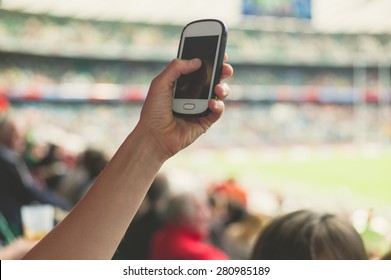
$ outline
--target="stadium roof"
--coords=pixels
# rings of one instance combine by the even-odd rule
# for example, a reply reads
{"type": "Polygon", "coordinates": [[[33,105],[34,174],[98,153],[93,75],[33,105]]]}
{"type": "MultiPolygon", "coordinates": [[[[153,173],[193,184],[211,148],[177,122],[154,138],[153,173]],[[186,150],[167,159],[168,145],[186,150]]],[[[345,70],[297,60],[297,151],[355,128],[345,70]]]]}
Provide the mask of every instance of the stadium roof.
{"type": "MultiPolygon", "coordinates": [[[[2,9],[21,11],[31,13],[42,13],[60,16],[103,20],[148,22],[157,23],[163,23],[184,24],[194,19],[211,17],[223,19],[229,26],[237,26],[243,22],[241,5],[243,0],[199,0],[195,1],[177,0],[165,0],[161,1],[151,0],[112,0],[108,1],[92,0],[0,0],[2,9]]],[[[391,0],[312,0],[312,26],[317,30],[324,32],[381,33],[391,33],[391,0]]]]}

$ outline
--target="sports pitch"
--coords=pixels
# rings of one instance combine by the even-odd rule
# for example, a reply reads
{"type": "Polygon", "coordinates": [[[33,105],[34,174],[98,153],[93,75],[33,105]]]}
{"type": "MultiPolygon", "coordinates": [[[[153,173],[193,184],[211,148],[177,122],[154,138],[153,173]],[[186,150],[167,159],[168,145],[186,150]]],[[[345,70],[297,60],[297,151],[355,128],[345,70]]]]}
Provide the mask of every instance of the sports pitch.
{"type": "Polygon", "coordinates": [[[318,147],[314,148],[303,146],[301,147],[279,148],[255,150],[236,149],[221,151],[191,151],[185,152],[176,159],[175,163],[197,174],[214,179],[233,177],[243,180],[250,178],[256,183],[267,182],[271,185],[286,186],[292,192],[296,186],[300,191],[307,190],[312,193],[332,193],[342,190],[352,197],[360,197],[361,199],[385,205],[391,206],[391,152],[378,147],[366,147],[362,149],[354,146],[334,147],[318,147]]]}

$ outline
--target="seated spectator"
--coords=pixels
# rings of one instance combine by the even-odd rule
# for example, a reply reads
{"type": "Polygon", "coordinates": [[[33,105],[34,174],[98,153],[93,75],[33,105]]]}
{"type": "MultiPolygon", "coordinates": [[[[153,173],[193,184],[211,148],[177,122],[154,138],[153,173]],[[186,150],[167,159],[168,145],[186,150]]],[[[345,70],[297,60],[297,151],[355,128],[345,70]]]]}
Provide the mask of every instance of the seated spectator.
{"type": "Polygon", "coordinates": [[[264,225],[265,221],[267,221],[267,216],[253,213],[246,211],[242,218],[235,222],[230,223],[225,229],[222,235],[222,242],[224,251],[226,252],[231,259],[235,259],[246,260],[250,259],[252,250],[254,246],[255,242],[261,231],[264,225]]]}
{"type": "Polygon", "coordinates": [[[230,259],[249,259],[255,241],[264,224],[268,220],[268,216],[252,213],[247,206],[247,193],[235,178],[230,178],[222,183],[214,185],[208,190],[209,200],[212,208],[213,218],[213,223],[211,231],[211,241],[217,246],[227,253],[230,259]]]}
{"type": "Polygon", "coordinates": [[[38,202],[51,204],[65,210],[70,210],[70,204],[65,200],[49,189],[34,178],[28,169],[25,163],[21,157],[21,153],[23,149],[23,138],[16,124],[11,119],[0,119],[0,207],[0,211],[4,216],[12,228],[22,233],[22,226],[21,222],[20,209],[22,205],[29,204],[33,202],[38,202]]]}
{"type": "Polygon", "coordinates": [[[168,179],[165,174],[159,173],[155,178],[144,199],[135,217],[126,232],[124,237],[119,246],[114,259],[121,259],[144,260],[149,259],[149,255],[151,240],[154,233],[163,226],[162,213],[163,209],[166,205],[170,192],[168,179]]]}
{"type": "Polygon", "coordinates": [[[208,198],[212,213],[211,240],[214,245],[225,251],[224,245],[222,243],[222,238],[227,227],[232,223],[242,220],[247,214],[247,194],[235,179],[231,178],[221,183],[212,185],[208,190],[208,198]]]}
{"type": "Polygon", "coordinates": [[[62,178],[66,175],[68,168],[65,162],[65,158],[63,149],[59,146],[50,142],[48,145],[46,154],[36,163],[30,168],[32,172],[43,179],[47,186],[55,190],[62,178]]]}
{"type": "Polygon", "coordinates": [[[108,160],[105,154],[101,151],[91,148],[87,148],[78,158],[75,167],[69,170],[69,171],[60,182],[57,190],[61,195],[69,200],[73,205],[77,204],[79,200],[83,197],[90,187],[95,179],[101,172],[107,164],[108,160]]]}
{"type": "Polygon", "coordinates": [[[171,198],[166,209],[166,222],[164,226],[156,232],[152,239],[150,255],[150,259],[175,260],[206,260],[210,259],[221,260],[228,258],[226,254],[216,247],[206,242],[209,231],[211,214],[207,202],[191,194],[180,194],[171,198]]]}
{"type": "Polygon", "coordinates": [[[275,260],[313,260],[363,260],[368,258],[361,236],[350,223],[342,220],[331,214],[322,214],[307,210],[300,210],[282,216],[275,219],[265,227],[256,242],[252,255],[252,259],[275,260]]]}
{"type": "Polygon", "coordinates": [[[212,196],[218,195],[224,197],[225,197],[234,202],[246,208],[247,206],[247,195],[246,191],[242,188],[237,180],[233,178],[230,178],[220,184],[213,185],[209,190],[209,195],[212,196]]]}

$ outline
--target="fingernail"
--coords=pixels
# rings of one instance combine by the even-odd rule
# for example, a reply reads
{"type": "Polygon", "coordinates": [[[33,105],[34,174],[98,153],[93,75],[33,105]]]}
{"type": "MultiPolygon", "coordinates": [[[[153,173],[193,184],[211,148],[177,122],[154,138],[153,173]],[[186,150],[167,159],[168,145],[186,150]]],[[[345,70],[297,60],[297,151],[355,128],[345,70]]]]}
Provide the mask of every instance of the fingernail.
{"type": "Polygon", "coordinates": [[[220,100],[215,100],[214,105],[215,109],[219,109],[222,105],[223,102],[220,100]]]}
{"type": "Polygon", "coordinates": [[[222,84],[224,85],[224,91],[226,96],[228,96],[229,95],[231,91],[230,86],[226,83],[222,84]]]}
{"type": "Polygon", "coordinates": [[[196,58],[194,58],[190,60],[190,64],[194,65],[198,65],[200,61],[200,59],[196,58]]]}

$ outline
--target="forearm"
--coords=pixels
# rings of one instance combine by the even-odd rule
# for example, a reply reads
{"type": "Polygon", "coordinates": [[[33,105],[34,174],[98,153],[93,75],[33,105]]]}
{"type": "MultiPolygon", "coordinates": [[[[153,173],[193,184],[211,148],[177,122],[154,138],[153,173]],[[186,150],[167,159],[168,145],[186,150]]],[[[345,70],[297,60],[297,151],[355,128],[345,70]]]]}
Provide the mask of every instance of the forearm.
{"type": "Polygon", "coordinates": [[[122,237],[143,199],[152,181],[165,160],[154,141],[140,129],[136,129],[128,137],[86,195],[64,220],[33,249],[24,257],[28,259],[110,259],[114,253],[122,237]]]}

